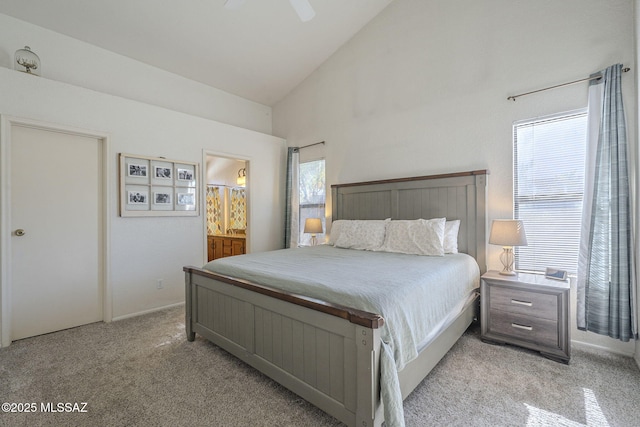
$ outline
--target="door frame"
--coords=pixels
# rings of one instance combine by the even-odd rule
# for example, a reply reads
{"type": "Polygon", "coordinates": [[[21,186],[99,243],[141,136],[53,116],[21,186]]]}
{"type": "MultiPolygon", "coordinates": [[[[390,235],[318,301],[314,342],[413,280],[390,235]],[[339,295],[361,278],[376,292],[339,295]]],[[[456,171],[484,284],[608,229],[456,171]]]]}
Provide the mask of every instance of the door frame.
{"type": "Polygon", "coordinates": [[[11,342],[11,311],[12,307],[11,290],[12,273],[11,268],[12,263],[11,256],[11,211],[10,206],[12,185],[11,180],[11,130],[13,126],[27,127],[46,131],[63,133],[97,139],[100,143],[101,167],[99,178],[102,193],[99,199],[101,219],[100,236],[102,243],[100,250],[101,254],[99,269],[99,287],[101,291],[103,314],[103,321],[108,322],[112,321],[112,305],[110,277],[110,215],[112,203],[112,192],[109,178],[110,163],[110,136],[106,133],[83,129],[36,120],[14,117],[7,115],[0,115],[0,248],[0,348],[9,346],[11,342]]]}
{"type": "Polygon", "coordinates": [[[210,156],[245,162],[247,184],[245,185],[246,199],[246,206],[247,226],[245,234],[245,252],[250,254],[251,250],[250,229],[251,219],[250,174],[250,168],[251,158],[246,156],[214,151],[203,149],[202,156],[201,181],[203,183],[200,197],[203,215],[202,228],[203,241],[202,243],[204,251],[203,260],[205,264],[207,261],[207,220],[206,203],[207,179],[207,157],[210,156]]]}

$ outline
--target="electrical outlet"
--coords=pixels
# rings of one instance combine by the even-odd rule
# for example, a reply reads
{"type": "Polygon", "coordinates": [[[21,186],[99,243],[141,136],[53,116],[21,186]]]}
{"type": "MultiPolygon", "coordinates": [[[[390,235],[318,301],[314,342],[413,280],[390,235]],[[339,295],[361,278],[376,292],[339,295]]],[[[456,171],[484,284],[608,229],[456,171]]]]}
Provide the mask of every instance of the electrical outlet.
{"type": "Polygon", "coordinates": [[[157,289],[162,289],[163,287],[163,281],[162,279],[158,279],[157,282],[157,289]]]}

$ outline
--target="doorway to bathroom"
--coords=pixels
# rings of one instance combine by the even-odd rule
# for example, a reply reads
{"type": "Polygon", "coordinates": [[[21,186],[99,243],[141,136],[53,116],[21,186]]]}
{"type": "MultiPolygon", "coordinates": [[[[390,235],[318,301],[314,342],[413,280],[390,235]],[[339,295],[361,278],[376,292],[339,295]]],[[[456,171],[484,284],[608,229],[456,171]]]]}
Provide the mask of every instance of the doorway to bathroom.
{"type": "Polygon", "coordinates": [[[207,154],[205,176],[206,181],[205,196],[205,203],[207,242],[207,257],[208,261],[215,259],[247,253],[248,213],[248,184],[247,161],[207,154]]]}

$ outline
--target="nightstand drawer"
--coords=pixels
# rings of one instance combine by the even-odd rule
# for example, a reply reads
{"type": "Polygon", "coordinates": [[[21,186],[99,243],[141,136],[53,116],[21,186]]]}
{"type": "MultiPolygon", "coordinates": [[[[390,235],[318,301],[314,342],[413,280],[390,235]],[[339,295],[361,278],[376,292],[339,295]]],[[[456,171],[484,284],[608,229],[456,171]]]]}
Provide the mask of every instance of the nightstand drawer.
{"type": "Polygon", "coordinates": [[[558,325],[556,321],[533,317],[523,316],[498,310],[490,310],[490,321],[488,327],[488,333],[495,334],[499,334],[520,339],[543,346],[553,348],[558,348],[558,325]]]}
{"type": "Polygon", "coordinates": [[[528,316],[532,316],[553,321],[558,321],[558,299],[557,295],[532,292],[524,290],[495,286],[491,288],[491,293],[490,310],[496,309],[506,312],[528,316]]]}

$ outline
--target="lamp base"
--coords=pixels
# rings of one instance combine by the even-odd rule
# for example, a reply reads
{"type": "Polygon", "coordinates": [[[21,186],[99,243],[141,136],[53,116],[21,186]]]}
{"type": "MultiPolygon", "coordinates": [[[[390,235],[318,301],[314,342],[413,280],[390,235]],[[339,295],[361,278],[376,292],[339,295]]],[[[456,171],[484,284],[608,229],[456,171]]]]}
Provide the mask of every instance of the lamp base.
{"type": "Polygon", "coordinates": [[[517,272],[512,270],[510,271],[502,270],[504,271],[500,271],[499,274],[509,276],[517,276],[518,273],[517,272]]]}
{"type": "Polygon", "coordinates": [[[518,274],[513,270],[514,264],[514,259],[513,248],[510,246],[504,246],[502,254],[500,256],[500,260],[503,265],[504,269],[500,271],[500,275],[515,276],[518,274]]]}

